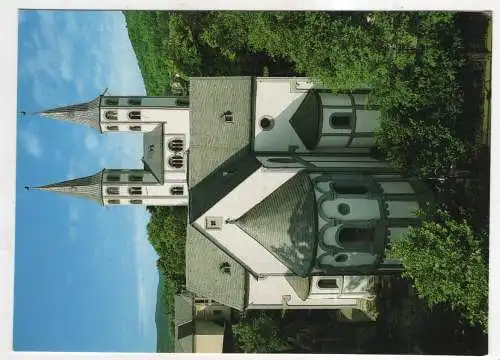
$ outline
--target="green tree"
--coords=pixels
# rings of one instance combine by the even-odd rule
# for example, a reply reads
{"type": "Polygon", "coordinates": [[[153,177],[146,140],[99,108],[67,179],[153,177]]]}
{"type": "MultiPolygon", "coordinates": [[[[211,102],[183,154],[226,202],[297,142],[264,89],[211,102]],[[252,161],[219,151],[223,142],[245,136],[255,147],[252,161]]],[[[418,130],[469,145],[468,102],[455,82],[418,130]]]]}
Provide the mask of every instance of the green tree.
{"type": "Polygon", "coordinates": [[[457,221],[452,219],[448,213],[439,209],[426,215],[421,212],[422,222],[421,226],[410,228],[409,232],[399,239],[392,242],[387,254],[392,258],[401,259],[404,265],[404,277],[411,279],[420,297],[426,300],[431,307],[438,304],[446,305],[459,312],[473,325],[478,324],[487,332],[488,296],[488,266],[482,248],[483,239],[474,233],[472,229],[465,220],[457,221]]]}

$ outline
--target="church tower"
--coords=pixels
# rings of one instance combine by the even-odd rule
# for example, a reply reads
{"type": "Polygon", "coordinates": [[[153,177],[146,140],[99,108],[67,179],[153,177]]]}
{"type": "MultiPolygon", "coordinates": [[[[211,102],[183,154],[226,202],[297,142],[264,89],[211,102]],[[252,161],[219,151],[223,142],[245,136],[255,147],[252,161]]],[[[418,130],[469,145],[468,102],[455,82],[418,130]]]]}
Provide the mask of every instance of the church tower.
{"type": "Polygon", "coordinates": [[[59,120],[86,125],[100,132],[137,132],[143,136],[143,169],[104,169],[94,175],[38,187],[35,189],[53,191],[94,200],[103,205],[145,205],[168,206],[186,206],[188,202],[187,169],[187,152],[189,145],[189,98],[176,96],[153,97],[141,96],[128,97],[124,96],[109,96],[106,92],[89,102],[42,111],[35,114],[59,120]]]}

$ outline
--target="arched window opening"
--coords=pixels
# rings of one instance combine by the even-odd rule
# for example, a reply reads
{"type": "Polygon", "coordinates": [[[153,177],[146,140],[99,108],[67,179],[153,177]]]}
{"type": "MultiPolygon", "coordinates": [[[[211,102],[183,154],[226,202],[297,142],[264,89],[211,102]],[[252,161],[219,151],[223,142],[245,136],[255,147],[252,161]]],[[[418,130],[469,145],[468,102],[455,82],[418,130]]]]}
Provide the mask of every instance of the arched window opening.
{"type": "Polygon", "coordinates": [[[106,98],[105,101],[105,105],[110,106],[117,106],[119,105],[119,101],[118,98],[106,98]]]}
{"type": "Polygon", "coordinates": [[[106,129],[110,131],[117,131],[119,130],[119,126],[115,125],[111,125],[113,126],[107,126],[106,129]]]}
{"type": "Polygon", "coordinates": [[[170,167],[177,168],[182,168],[183,166],[183,157],[179,156],[173,156],[169,158],[168,162],[170,167]]]}
{"type": "Polygon", "coordinates": [[[118,116],[118,115],[117,111],[113,110],[110,110],[105,112],[105,118],[108,120],[117,120],[118,116]]]}
{"type": "Polygon", "coordinates": [[[143,180],[143,175],[129,175],[128,178],[129,181],[132,182],[142,182],[143,180]]]}
{"type": "Polygon", "coordinates": [[[183,187],[181,186],[175,186],[170,189],[171,196],[172,195],[183,195],[184,191],[183,187]]]}
{"type": "Polygon", "coordinates": [[[120,175],[118,174],[108,174],[106,178],[107,178],[107,181],[112,182],[119,182],[120,180],[120,175]]]}
{"type": "Polygon", "coordinates": [[[224,262],[220,264],[219,269],[223,274],[230,274],[231,272],[231,266],[228,262],[224,262]]]}
{"type": "Polygon", "coordinates": [[[108,204],[120,204],[120,200],[118,199],[110,199],[109,201],[108,199],[108,204]]]}
{"type": "Polygon", "coordinates": [[[132,195],[142,195],[142,188],[140,187],[130,187],[129,190],[129,194],[132,195]]]}
{"type": "Polygon", "coordinates": [[[374,238],[374,229],[370,228],[355,228],[343,227],[340,231],[338,235],[338,239],[340,244],[346,248],[360,250],[369,250],[371,244],[374,238]]]}
{"type": "Polygon", "coordinates": [[[338,284],[336,279],[320,279],[317,284],[319,288],[324,289],[335,289],[339,288],[338,284]]]}
{"type": "Polygon", "coordinates": [[[339,254],[334,258],[335,262],[346,262],[348,260],[348,256],[345,254],[339,254]]]}
{"type": "Polygon", "coordinates": [[[141,106],[142,104],[142,98],[129,98],[128,101],[127,100],[129,106],[141,106]]]}
{"type": "Polygon", "coordinates": [[[143,204],[143,201],[140,199],[132,199],[134,200],[130,200],[130,204],[135,204],[140,205],[138,204],[143,204]]]}
{"type": "Polygon", "coordinates": [[[129,127],[130,131],[141,131],[141,126],[131,126],[129,127]]]}
{"type": "Polygon", "coordinates": [[[352,126],[351,121],[351,114],[332,114],[330,117],[330,124],[332,128],[337,129],[351,129],[352,126]]]}
{"type": "Polygon", "coordinates": [[[141,120],[141,115],[140,111],[130,111],[128,114],[129,119],[134,120],[141,120]]]}
{"type": "Polygon", "coordinates": [[[117,187],[108,187],[106,191],[108,195],[119,195],[119,188],[117,187]]]}
{"type": "Polygon", "coordinates": [[[338,194],[349,195],[363,195],[368,193],[368,189],[366,186],[358,185],[342,184],[332,183],[331,186],[333,192],[338,194]]]}
{"type": "Polygon", "coordinates": [[[184,144],[182,139],[173,139],[169,141],[168,146],[169,149],[174,152],[179,152],[183,150],[184,148],[184,144]]]}

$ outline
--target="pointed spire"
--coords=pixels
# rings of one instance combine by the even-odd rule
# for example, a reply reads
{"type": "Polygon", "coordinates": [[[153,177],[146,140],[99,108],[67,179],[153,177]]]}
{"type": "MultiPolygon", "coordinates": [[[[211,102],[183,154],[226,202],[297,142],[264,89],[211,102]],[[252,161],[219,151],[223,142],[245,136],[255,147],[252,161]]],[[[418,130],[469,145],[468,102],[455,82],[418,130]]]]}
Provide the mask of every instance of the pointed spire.
{"type": "Polygon", "coordinates": [[[68,121],[73,123],[84,124],[89,126],[101,132],[100,123],[100,103],[101,97],[107,93],[108,89],[105,89],[103,93],[91,101],[74,105],[64,106],[33,113],[33,115],[39,115],[63,121],[68,121]]]}
{"type": "Polygon", "coordinates": [[[97,201],[101,204],[103,204],[102,195],[102,182],[104,170],[90,176],[68,180],[57,183],[42,186],[32,187],[34,189],[57,192],[97,201]]]}

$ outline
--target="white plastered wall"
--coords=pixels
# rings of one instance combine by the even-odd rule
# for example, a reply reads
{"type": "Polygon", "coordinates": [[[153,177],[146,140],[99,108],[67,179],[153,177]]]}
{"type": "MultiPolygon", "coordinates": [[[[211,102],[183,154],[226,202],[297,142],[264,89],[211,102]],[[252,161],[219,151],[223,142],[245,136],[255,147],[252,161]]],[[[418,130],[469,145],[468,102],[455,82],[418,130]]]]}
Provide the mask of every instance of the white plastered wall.
{"type": "Polygon", "coordinates": [[[229,219],[237,219],[263,200],[273,192],[281,185],[292,177],[297,173],[298,169],[290,169],[286,171],[273,171],[263,168],[259,168],[232,191],[227,196],[222,199],[194,222],[202,229],[255,273],[260,275],[271,274],[285,274],[290,270],[274,256],[255,240],[244,232],[236,224],[226,224],[225,221],[229,219]],[[223,221],[221,229],[210,230],[205,228],[206,220],[207,217],[222,217],[223,221]]]}

